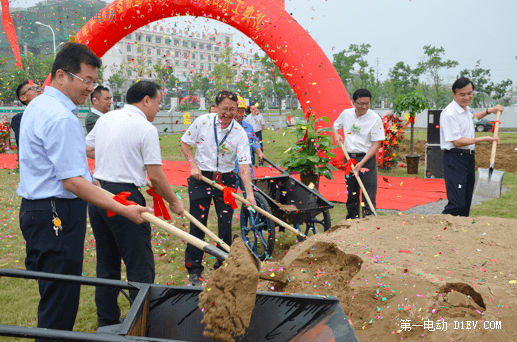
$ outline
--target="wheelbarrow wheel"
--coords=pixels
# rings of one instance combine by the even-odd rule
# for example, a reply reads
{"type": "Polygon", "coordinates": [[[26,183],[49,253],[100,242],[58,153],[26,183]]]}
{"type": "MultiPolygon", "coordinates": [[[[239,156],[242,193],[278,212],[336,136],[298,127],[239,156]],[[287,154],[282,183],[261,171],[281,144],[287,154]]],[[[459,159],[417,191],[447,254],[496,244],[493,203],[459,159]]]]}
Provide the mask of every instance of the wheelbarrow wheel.
{"type": "MultiPolygon", "coordinates": [[[[274,250],[275,236],[275,226],[274,221],[256,211],[254,212],[248,209],[243,205],[241,209],[241,219],[240,221],[242,237],[244,241],[250,248],[258,258],[262,261],[271,256],[274,250]]],[[[271,209],[266,199],[259,192],[254,192],[254,196],[257,206],[270,213],[271,213],[271,209]]]]}
{"type": "MultiPolygon", "coordinates": [[[[325,232],[331,228],[331,220],[330,213],[328,209],[311,218],[306,224],[305,231],[302,231],[302,226],[298,223],[294,224],[294,227],[299,231],[303,233],[307,236],[323,232],[325,232]]],[[[298,241],[303,242],[304,240],[299,236],[297,236],[298,241]]]]}

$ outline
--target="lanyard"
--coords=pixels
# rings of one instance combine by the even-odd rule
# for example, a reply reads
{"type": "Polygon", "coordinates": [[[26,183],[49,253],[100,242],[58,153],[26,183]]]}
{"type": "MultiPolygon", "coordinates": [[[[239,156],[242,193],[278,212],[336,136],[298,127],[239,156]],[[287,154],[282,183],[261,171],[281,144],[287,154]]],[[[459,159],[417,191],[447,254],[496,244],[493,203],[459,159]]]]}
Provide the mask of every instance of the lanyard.
{"type": "Polygon", "coordinates": [[[217,132],[216,127],[216,123],[217,113],[214,117],[214,122],[213,124],[214,128],[214,132],[215,140],[217,148],[216,155],[217,153],[217,165],[216,163],[217,170],[218,172],[219,162],[219,149],[220,145],[222,145],[230,133],[233,128],[234,124],[233,120],[232,119],[232,124],[230,128],[222,140],[220,144],[219,145],[217,132]]]}

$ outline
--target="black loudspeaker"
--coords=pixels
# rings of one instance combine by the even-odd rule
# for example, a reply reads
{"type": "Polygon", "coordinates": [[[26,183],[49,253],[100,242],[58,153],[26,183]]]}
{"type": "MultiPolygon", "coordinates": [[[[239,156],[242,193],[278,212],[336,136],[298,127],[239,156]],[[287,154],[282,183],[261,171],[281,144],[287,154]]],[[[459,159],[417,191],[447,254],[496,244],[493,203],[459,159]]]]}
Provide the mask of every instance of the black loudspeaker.
{"type": "Polygon", "coordinates": [[[440,144],[426,144],[425,155],[425,178],[437,178],[442,179],[444,178],[443,161],[443,152],[440,147],[440,144]]]}
{"type": "Polygon", "coordinates": [[[428,114],[427,137],[427,143],[430,144],[440,144],[440,117],[442,110],[428,110],[428,114]]]}

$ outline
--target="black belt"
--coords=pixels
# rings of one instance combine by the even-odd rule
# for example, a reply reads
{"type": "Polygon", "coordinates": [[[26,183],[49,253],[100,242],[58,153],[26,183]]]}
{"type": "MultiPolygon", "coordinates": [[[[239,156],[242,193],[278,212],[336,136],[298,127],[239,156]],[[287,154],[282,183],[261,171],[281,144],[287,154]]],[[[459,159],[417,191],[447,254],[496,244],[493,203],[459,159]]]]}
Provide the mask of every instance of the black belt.
{"type": "Polygon", "coordinates": [[[52,197],[48,197],[50,198],[38,199],[32,200],[24,198],[22,198],[23,201],[27,201],[27,203],[34,203],[32,204],[44,203],[52,201],[58,202],[75,201],[82,200],[78,197],[74,198],[64,198],[52,197]]]}
{"type": "MultiPolygon", "coordinates": [[[[211,175],[209,176],[214,175],[212,174],[216,171],[202,171],[202,174],[205,175],[211,175]]],[[[230,171],[231,172],[221,173],[223,175],[229,174],[232,172],[230,171]]]]}
{"type": "Polygon", "coordinates": [[[138,189],[139,187],[132,183],[126,183],[114,182],[106,181],[98,179],[97,179],[101,185],[121,185],[126,186],[133,187],[138,189]]]}
{"type": "Polygon", "coordinates": [[[473,154],[471,155],[475,154],[475,150],[467,149],[456,148],[453,148],[445,151],[447,151],[456,153],[460,153],[473,154]]]}
{"type": "Polygon", "coordinates": [[[352,158],[363,157],[367,154],[365,153],[349,153],[349,156],[352,158]]]}

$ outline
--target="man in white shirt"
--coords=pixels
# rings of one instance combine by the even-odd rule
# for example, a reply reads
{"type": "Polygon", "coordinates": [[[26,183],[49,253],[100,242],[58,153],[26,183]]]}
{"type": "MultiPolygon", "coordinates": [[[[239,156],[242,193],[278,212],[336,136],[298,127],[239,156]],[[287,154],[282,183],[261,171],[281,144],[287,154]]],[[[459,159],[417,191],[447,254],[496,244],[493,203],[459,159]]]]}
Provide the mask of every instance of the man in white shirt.
{"type": "MultiPolygon", "coordinates": [[[[235,158],[237,157],[241,176],[247,193],[247,200],[253,204],[256,204],[251,186],[250,166],[251,160],[247,134],[243,128],[234,119],[237,114],[237,105],[238,99],[235,93],[227,91],[221,91],[216,98],[217,114],[206,114],[197,118],[181,138],[181,148],[190,165],[191,175],[188,180],[188,186],[190,202],[190,213],[206,226],[210,205],[213,198],[218,220],[218,235],[226,244],[231,245],[231,226],[233,211],[232,206],[224,202],[223,193],[201,180],[202,175],[227,187],[234,188],[236,179],[232,172],[235,167],[235,158]],[[196,146],[196,154],[194,159],[191,146],[196,146]]],[[[188,243],[185,255],[185,263],[192,285],[201,285],[203,251],[193,246],[188,243]]],[[[190,223],[190,234],[203,240],[205,234],[198,227],[190,223]]],[[[221,266],[222,262],[218,261],[213,265],[215,269],[221,266]]]]}
{"type": "Polygon", "coordinates": [[[256,136],[260,143],[261,147],[262,149],[263,147],[263,141],[262,132],[265,128],[265,121],[263,116],[259,112],[257,107],[255,106],[251,106],[250,109],[251,114],[247,116],[244,120],[254,128],[254,131],[256,136]]]}
{"type": "MultiPolygon", "coordinates": [[[[377,162],[375,156],[381,142],[385,137],[382,121],[376,113],[369,109],[371,102],[371,93],[366,89],[357,89],[353,95],[353,100],[354,108],[347,109],[343,111],[333,125],[334,136],[337,143],[344,141],[345,147],[351,158],[358,162],[353,169],[357,171],[363,168],[369,169],[361,174],[361,179],[373,205],[376,206],[377,179],[377,162]],[[339,134],[342,127],[343,129],[345,138],[339,134]]],[[[360,188],[356,179],[352,171],[347,179],[347,189],[348,193],[347,204],[347,214],[346,218],[355,218],[359,217],[360,211],[359,200],[360,188]]],[[[363,208],[363,217],[374,214],[367,204],[363,208]]]]}
{"type": "MultiPolygon", "coordinates": [[[[183,214],[183,204],[172,191],[163,171],[158,132],[152,123],[158,111],[161,97],[160,87],[153,82],[141,81],[128,88],[127,103],[122,110],[114,110],[100,117],[99,122],[88,135],[86,139],[88,157],[96,159],[94,176],[104,189],[116,195],[125,192],[131,194],[126,199],[145,207],[147,203],[138,188],[147,184],[147,173],[156,192],[168,202],[170,210],[179,215],[183,214]]],[[[121,258],[127,267],[127,280],[144,283],[154,283],[155,274],[154,259],[151,243],[151,225],[147,222],[138,225],[121,216],[112,216],[105,210],[90,204],[88,208],[92,229],[96,240],[97,258],[97,277],[121,280],[121,258]]],[[[97,287],[95,297],[97,308],[99,327],[119,323],[120,309],[117,303],[119,290],[103,287],[97,287]]],[[[130,290],[130,296],[134,300],[137,293],[130,290]]]]}
{"type": "Polygon", "coordinates": [[[473,116],[479,120],[492,113],[503,112],[504,108],[500,105],[472,114],[469,106],[473,98],[474,85],[468,78],[462,77],[454,82],[452,89],[454,99],[442,112],[440,116],[440,142],[441,148],[444,152],[443,159],[444,173],[448,202],[441,214],[469,217],[475,182],[475,144],[485,141],[490,142],[499,141],[499,137],[486,136],[475,138],[473,116]]]}
{"type": "Polygon", "coordinates": [[[92,130],[96,123],[99,118],[104,114],[110,111],[112,101],[112,97],[110,93],[108,88],[101,86],[97,86],[94,91],[90,96],[93,106],[91,110],[85,118],[85,127],[88,134],[92,130]]]}

